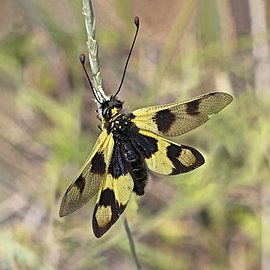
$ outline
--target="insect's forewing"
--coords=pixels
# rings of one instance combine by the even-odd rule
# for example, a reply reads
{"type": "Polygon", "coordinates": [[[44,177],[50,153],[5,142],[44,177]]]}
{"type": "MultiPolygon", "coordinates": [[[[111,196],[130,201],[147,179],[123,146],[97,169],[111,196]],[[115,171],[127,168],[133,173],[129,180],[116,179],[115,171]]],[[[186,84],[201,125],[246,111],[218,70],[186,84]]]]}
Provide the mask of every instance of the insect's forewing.
{"type": "Polygon", "coordinates": [[[204,164],[204,159],[202,155],[195,149],[191,147],[184,145],[177,144],[166,139],[149,131],[143,130],[139,130],[139,134],[134,137],[137,143],[141,149],[142,153],[144,153],[145,161],[149,169],[157,173],[165,175],[174,175],[188,172],[195,169],[204,164]]]}
{"type": "Polygon", "coordinates": [[[111,174],[108,174],[105,182],[103,182],[102,186],[98,195],[97,202],[94,210],[93,217],[92,221],[93,231],[96,237],[101,237],[104,233],[108,231],[111,226],[116,222],[125,209],[130,197],[133,190],[134,184],[133,180],[130,174],[129,173],[119,176],[117,179],[113,178],[111,174]]]}
{"type": "Polygon", "coordinates": [[[136,110],[130,115],[131,119],[136,125],[139,128],[143,130],[149,130],[160,135],[171,136],[175,136],[183,134],[191,130],[196,128],[206,122],[210,116],[217,113],[227,106],[233,99],[231,95],[221,92],[213,92],[187,100],[187,101],[163,105],[149,107],[136,110]]]}
{"type": "Polygon", "coordinates": [[[62,200],[59,213],[59,216],[62,217],[71,213],[77,210],[92,198],[99,190],[102,182],[105,181],[108,161],[111,157],[110,149],[114,148],[113,147],[113,141],[112,136],[107,135],[106,131],[103,131],[98,138],[94,147],[84,164],[72,181],[67,190],[62,200]]]}

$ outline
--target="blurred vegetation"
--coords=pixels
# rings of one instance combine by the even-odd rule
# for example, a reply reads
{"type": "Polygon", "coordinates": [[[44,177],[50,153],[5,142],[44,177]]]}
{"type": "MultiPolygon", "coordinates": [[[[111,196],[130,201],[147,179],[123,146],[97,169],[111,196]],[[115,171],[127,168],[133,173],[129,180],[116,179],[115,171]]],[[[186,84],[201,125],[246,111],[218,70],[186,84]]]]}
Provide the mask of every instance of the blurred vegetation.
{"type": "MultiPolygon", "coordinates": [[[[250,12],[249,1],[178,0],[158,1],[93,1],[97,23],[97,36],[100,46],[100,62],[106,93],[111,94],[117,89],[134,32],[133,15],[140,15],[141,25],[139,36],[120,97],[125,103],[129,110],[150,105],[183,100],[195,95],[218,90],[234,94],[233,103],[203,126],[175,140],[192,146],[201,151],[207,161],[203,167],[185,175],[170,177],[159,176],[151,173],[145,197],[132,199],[126,211],[136,243],[137,252],[145,269],[196,269],[219,270],[232,269],[243,270],[270,269],[270,201],[269,170],[270,148],[269,138],[270,130],[269,54],[263,53],[268,44],[269,18],[260,16],[267,28],[260,33],[253,33],[257,18],[250,12]]],[[[94,200],[77,212],[63,219],[58,218],[59,204],[68,184],[87,156],[99,133],[93,97],[86,82],[78,58],[79,53],[86,53],[86,36],[80,1],[35,1],[1,0],[0,5],[0,85],[1,89],[0,110],[1,125],[0,198],[0,269],[73,269],[135,269],[121,220],[101,239],[95,239],[90,228],[94,200]]],[[[264,14],[269,15],[270,5],[265,1],[264,14]]]]}

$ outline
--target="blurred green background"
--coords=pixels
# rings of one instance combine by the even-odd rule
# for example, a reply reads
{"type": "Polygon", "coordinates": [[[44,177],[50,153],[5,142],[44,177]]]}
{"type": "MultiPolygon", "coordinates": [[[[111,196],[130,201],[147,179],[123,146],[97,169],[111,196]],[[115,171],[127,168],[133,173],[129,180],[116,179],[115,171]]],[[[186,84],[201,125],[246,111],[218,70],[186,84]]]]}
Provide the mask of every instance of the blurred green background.
{"type": "MultiPolygon", "coordinates": [[[[130,111],[145,106],[183,100],[196,95],[218,90],[230,93],[235,97],[233,103],[203,126],[174,140],[195,147],[204,155],[206,162],[204,166],[192,172],[181,176],[165,177],[151,173],[145,196],[138,198],[133,197],[126,211],[136,244],[137,252],[144,269],[270,270],[270,199],[269,170],[270,148],[270,68],[269,45],[270,6],[269,1],[253,0],[219,0],[171,0],[163,1],[93,0],[97,24],[97,37],[100,47],[99,55],[105,90],[108,95],[115,92],[119,84],[125,62],[134,33],[133,16],[140,15],[141,25],[139,35],[122,90],[119,96],[130,111]]],[[[91,222],[94,200],[70,216],[60,219],[58,215],[60,201],[69,183],[88,155],[99,133],[93,98],[78,59],[79,53],[87,53],[84,19],[81,13],[82,3],[78,0],[39,1],[35,0],[0,0],[0,87],[1,91],[0,106],[0,269],[40,269],[44,270],[65,269],[136,269],[121,219],[99,240],[92,235],[91,222]]]]}

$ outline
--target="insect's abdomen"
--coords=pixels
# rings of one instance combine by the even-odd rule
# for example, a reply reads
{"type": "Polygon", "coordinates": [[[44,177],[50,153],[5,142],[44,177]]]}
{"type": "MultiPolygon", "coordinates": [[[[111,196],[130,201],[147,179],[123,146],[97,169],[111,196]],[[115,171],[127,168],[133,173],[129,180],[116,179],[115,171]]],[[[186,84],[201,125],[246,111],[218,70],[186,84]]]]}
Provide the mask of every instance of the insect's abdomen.
{"type": "Polygon", "coordinates": [[[134,186],[133,190],[136,194],[140,196],[144,194],[144,189],[146,184],[147,178],[147,174],[146,165],[144,160],[140,154],[138,150],[131,141],[128,140],[122,143],[123,151],[124,156],[127,167],[128,170],[132,177],[134,181],[134,186]]]}

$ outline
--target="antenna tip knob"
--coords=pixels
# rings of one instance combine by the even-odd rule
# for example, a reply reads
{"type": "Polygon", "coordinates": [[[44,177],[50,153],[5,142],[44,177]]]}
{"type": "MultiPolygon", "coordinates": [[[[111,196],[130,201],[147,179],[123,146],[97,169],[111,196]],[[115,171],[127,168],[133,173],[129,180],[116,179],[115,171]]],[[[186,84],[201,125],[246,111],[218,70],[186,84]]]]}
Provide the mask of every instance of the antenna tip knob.
{"type": "Polygon", "coordinates": [[[85,62],[85,55],[84,54],[80,54],[79,58],[81,63],[84,64],[85,62]]]}
{"type": "Polygon", "coordinates": [[[136,16],[134,18],[134,24],[137,26],[135,27],[139,27],[139,18],[140,17],[136,16]]]}

